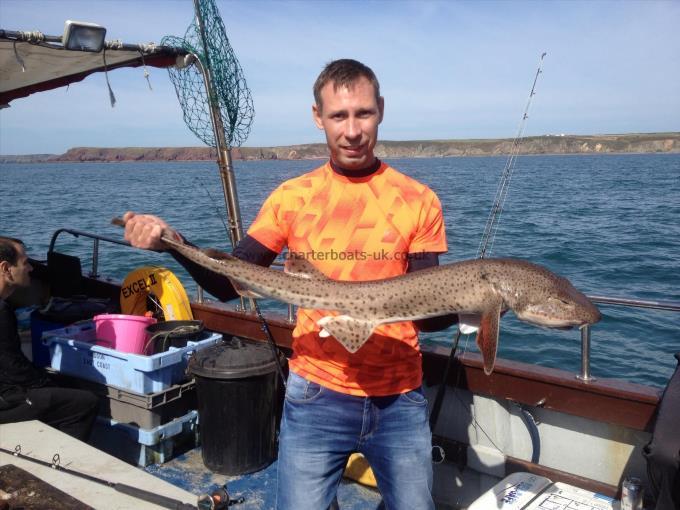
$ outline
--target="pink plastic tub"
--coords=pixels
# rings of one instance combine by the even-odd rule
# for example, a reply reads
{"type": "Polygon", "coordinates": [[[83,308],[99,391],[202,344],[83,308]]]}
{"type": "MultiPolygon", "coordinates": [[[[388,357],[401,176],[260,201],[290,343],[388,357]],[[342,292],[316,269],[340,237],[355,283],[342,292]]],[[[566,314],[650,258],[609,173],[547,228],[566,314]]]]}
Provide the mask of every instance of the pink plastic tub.
{"type": "Polygon", "coordinates": [[[103,314],[94,317],[95,329],[97,344],[115,349],[122,352],[139,354],[143,354],[148,337],[146,331],[146,327],[157,322],[155,318],[135,315],[111,314],[103,314]]]}

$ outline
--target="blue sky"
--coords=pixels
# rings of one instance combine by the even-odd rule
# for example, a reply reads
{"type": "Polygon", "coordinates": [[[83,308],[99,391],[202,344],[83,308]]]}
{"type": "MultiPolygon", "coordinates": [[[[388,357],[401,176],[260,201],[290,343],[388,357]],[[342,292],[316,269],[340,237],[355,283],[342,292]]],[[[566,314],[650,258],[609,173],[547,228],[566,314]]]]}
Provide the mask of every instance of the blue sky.
{"type": "MultiPolygon", "coordinates": [[[[217,0],[228,34],[255,100],[255,119],[245,147],[321,142],[325,139],[311,122],[312,83],[325,63],[336,58],[356,58],[371,66],[379,77],[387,108],[380,134],[382,140],[490,138],[515,136],[541,52],[547,52],[525,135],[680,131],[680,2],[676,1],[358,1],[301,1],[217,0]]],[[[61,153],[74,146],[198,146],[202,143],[186,127],[166,71],[151,68],[153,91],[149,91],[140,69],[113,71],[108,78],[119,102],[111,109],[103,75],[96,75],[70,87],[13,101],[11,108],[0,111],[0,154],[61,153]]],[[[11,30],[38,30],[51,35],[61,35],[65,19],[95,22],[107,27],[107,38],[133,43],[159,41],[165,35],[183,36],[193,17],[191,0],[98,1],[30,0],[0,0],[0,27],[11,30]]]]}

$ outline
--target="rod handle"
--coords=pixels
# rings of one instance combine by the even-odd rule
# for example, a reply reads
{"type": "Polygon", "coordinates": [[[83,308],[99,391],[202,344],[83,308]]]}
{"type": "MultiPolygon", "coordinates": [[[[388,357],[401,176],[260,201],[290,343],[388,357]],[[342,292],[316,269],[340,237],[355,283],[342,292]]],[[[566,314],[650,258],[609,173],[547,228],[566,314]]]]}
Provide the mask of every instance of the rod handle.
{"type": "Polygon", "coordinates": [[[160,506],[168,509],[179,510],[196,510],[196,506],[171,498],[142,489],[124,484],[120,483],[117,483],[112,486],[115,490],[122,493],[160,506]]]}

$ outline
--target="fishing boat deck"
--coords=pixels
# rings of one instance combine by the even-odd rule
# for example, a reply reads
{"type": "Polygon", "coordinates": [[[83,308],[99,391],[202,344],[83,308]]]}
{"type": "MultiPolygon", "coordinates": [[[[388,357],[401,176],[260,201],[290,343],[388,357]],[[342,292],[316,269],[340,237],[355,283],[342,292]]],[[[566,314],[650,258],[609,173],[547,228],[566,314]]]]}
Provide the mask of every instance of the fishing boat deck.
{"type": "MultiPolygon", "coordinates": [[[[533,366],[529,369],[521,364],[500,359],[493,380],[483,376],[480,356],[469,353],[456,361],[462,373],[455,376],[450,372],[447,383],[459,393],[447,396],[440,425],[434,429],[435,436],[446,451],[446,463],[435,466],[434,494],[438,509],[463,508],[509,473],[517,471],[531,472],[611,496],[615,496],[617,473],[584,472],[585,478],[553,469],[548,469],[519,458],[530,458],[530,445],[508,446],[506,452],[496,455],[489,465],[500,463],[494,476],[472,476],[476,469],[458,469],[458,465],[468,464],[473,456],[494,453],[482,445],[470,446],[449,427],[461,420],[463,429],[474,424],[463,424],[473,405],[482,413],[490,405],[498,415],[497,404],[507,399],[528,405],[540,422],[552,423],[556,411],[564,421],[570,415],[578,415],[579,425],[573,430],[586,430],[593,425],[596,437],[602,431],[587,420],[610,422],[613,442],[597,440],[589,447],[601,453],[594,458],[607,458],[614,450],[635,448],[647,441],[647,434],[658,399],[658,390],[620,382],[599,381],[586,386],[571,374],[533,366]],[[616,427],[624,427],[638,438],[629,445],[627,441],[619,439],[616,427]],[[587,478],[611,479],[608,483],[596,482],[587,478]],[[463,448],[455,439],[462,439],[466,444],[463,448]]],[[[240,509],[275,509],[277,461],[259,471],[241,476],[229,476],[212,473],[203,463],[200,446],[186,451],[177,448],[165,463],[148,465],[145,469],[127,465],[134,472],[141,471],[190,494],[194,505],[199,495],[209,494],[226,484],[232,499],[244,500],[234,507],[240,509]]],[[[212,329],[231,332],[247,338],[263,339],[255,317],[214,306],[193,304],[194,313],[212,329]]],[[[338,490],[338,506],[343,509],[383,509],[379,491],[343,478],[338,490]]],[[[432,403],[440,380],[431,374],[444,374],[445,349],[430,347],[424,350],[425,391],[432,403]]],[[[270,320],[270,326],[280,348],[285,351],[289,346],[289,324],[283,320],[270,320]]],[[[548,447],[556,441],[570,443],[575,439],[567,429],[558,437],[543,431],[544,461],[551,464],[548,447]]],[[[495,434],[516,426],[520,438],[524,436],[524,425],[513,423],[513,407],[504,411],[508,420],[495,434]]],[[[581,457],[572,460],[562,459],[564,467],[573,474],[584,467],[581,457]]],[[[627,469],[642,473],[641,457],[631,450],[627,469]]],[[[22,334],[24,351],[30,356],[30,338],[26,331],[22,334]]],[[[105,434],[105,442],[112,443],[114,436],[105,434]]],[[[51,459],[52,449],[48,448],[44,453],[51,459]]],[[[110,471],[100,470],[98,474],[108,476],[110,471]]],[[[110,453],[120,454],[114,450],[103,448],[110,453]]],[[[15,443],[4,446],[13,450],[15,443]]]]}
{"type": "MultiPolygon", "coordinates": [[[[266,510],[275,508],[277,467],[276,461],[260,471],[240,476],[229,476],[212,473],[203,464],[200,446],[188,451],[163,464],[153,464],[142,469],[126,463],[37,421],[31,421],[4,425],[0,425],[0,447],[13,451],[19,444],[24,455],[51,463],[55,452],[60,452],[60,466],[114,483],[125,484],[192,505],[196,504],[198,497],[226,485],[232,499],[238,501],[233,507],[239,510],[266,510]]],[[[38,500],[49,496],[54,500],[54,494],[67,494],[76,499],[62,508],[123,508],[150,509],[162,507],[127,495],[108,487],[47,466],[36,465],[29,461],[0,452],[0,468],[4,468],[0,489],[13,495],[15,503],[21,502],[22,508],[43,508],[38,500]],[[23,482],[13,483],[7,469],[28,474],[42,483],[42,489],[34,488],[27,494],[20,493],[23,482]]],[[[383,508],[378,491],[343,478],[338,489],[338,505],[344,510],[366,510],[383,508]]]]}
{"type": "MultiPolygon", "coordinates": [[[[145,467],[146,471],[174,485],[197,495],[208,493],[226,484],[231,499],[243,501],[232,507],[236,510],[262,510],[275,508],[277,473],[278,466],[276,461],[260,471],[244,475],[236,476],[221,475],[210,472],[203,464],[200,447],[185,453],[164,464],[156,464],[145,467]]],[[[377,490],[343,478],[338,489],[338,504],[342,510],[367,510],[383,508],[381,496],[377,490]]]]}
{"type": "Polygon", "coordinates": [[[44,508],[65,509],[111,508],[158,509],[158,505],[133,497],[110,486],[114,484],[122,484],[179,502],[195,504],[197,498],[179,486],[170,484],[123,461],[74,438],[39,421],[34,421],[0,424],[0,448],[13,452],[20,448],[20,454],[43,463],[39,464],[22,457],[0,451],[0,466],[16,471],[23,470],[44,483],[44,489],[26,493],[23,480],[17,481],[17,477],[0,477],[1,489],[10,496],[5,502],[12,508],[38,509],[44,508]],[[53,505],[42,498],[60,491],[75,498],[76,502],[59,501],[53,505]],[[62,471],[54,465],[86,475],[86,478],[62,471]],[[103,484],[87,478],[87,476],[98,478],[112,484],[103,484]]]}
{"type": "MultiPolygon", "coordinates": [[[[183,500],[195,503],[199,496],[208,494],[225,485],[232,499],[240,501],[234,508],[238,510],[267,510],[275,508],[277,476],[278,465],[276,460],[266,467],[255,472],[237,476],[230,476],[213,473],[204,465],[200,446],[176,455],[167,462],[148,465],[144,468],[125,463],[102,451],[97,450],[39,422],[28,422],[1,426],[4,433],[0,435],[0,446],[13,451],[17,444],[16,436],[26,440],[48,434],[51,439],[39,442],[38,446],[23,445],[22,451],[34,457],[49,461],[62,443],[68,446],[61,449],[68,452],[79,452],[83,450],[100,459],[98,471],[89,471],[91,464],[83,464],[82,471],[113,481],[135,481],[141,488],[149,483],[150,475],[172,486],[169,493],[176,497],[184,494],[183,500]],[[187,492],[196,497],[187,500],[187,492]],[[117,476],[121,472],[125,473],[122,479],[117,476]],[[35,432],[25,433],[29,429],[35,432]]],[[[338,488],[338,505],[343,510],[377,510],[383,508],[381,496],[377,490],[349,479],[343,478],[338,488]]],[[[0,466],[16,464],[46,480],[56,487],[76,497],[83,494],[82,480],[76,479],[69,480],[69,475],[50,473],[50,468],[43,468],[36,474],[35,466],[26,461],[14,459],[0,452],[0,466]],[[53,475],[45,478],[43,472],[53,475]]],[[[96,497],[106,496],[94,508],[128,508],[129,497],[120,495],[111,489],[94,485],[96,497]]],[[[23,350],[28,357],[32,357],[30,331],[23,330],[21,336],[23,350]]],[[[159,508],[159,506],[136,501],[134,508],[159,508]]],[[[155,490],[162,492],[163,485],[150,485],[155,490]]],[[[63,462],[68,463],[67,457],[71,453],[62,454],[63,462]]],[[[71,468],[78,470],[77,464],[71,468]]],[[[86,454],[77,458],[86,458],[86,454]]]]}
{"type": "MultiPolygon", "coordinates": [[[[617,497],[619,481],[625,475],[644,476],[644,461],[640,450],[648,441],[660,394],[659,389],[613,380],[602,379],[586,383],[568,372],[499,359],[493,377],[484,376],[480,355],[473,353],[457,356],[451,371],[445,370],[449,350],[439,346],[423,346],[424,389],[430,402],[434,402],[436,390],[443,381],[447,387],[439,422],[433,429],[436,440],[445,451],[446,462],[435,466],[433,493],[439,509],[465,508],[505,477],[514,472],[525,472],[613,498],[617,497]],[[524,411],[528,411],[535,419],[524,420],[524,411]],[[567,449],[560,447],[566,444],[580,446],[567,449]]],[[[185,490],[194,506],[199,495],[211,493],[225,484],[232,498],[243,501],[233,507],[239,509],[275,509],[277,462],[255,473],[239,476],[213,474],[203,463],[200,446],[188,451],[176,447],[165,463],[139,468],[129,463],[126,468],[139,475],[148,475],[176,490],[185,490]]],[[[220,305],[193,303],[194,317],[203,321],[208,329],[258,341],[265,339],[256,316],[220,305]]],[[[383,507],[377,490],[343,479],[338,490],[338,506],[343,509],[379,509],[383,507]]],[[[291,324],[284,318],[269,317],[269,326],[279,349],[289,352],[291,324]]],[[[92,292],[94,296],[118,295],[118,288],[109,282],[87,281],[105,287],[92,292]]],[[[55,450],[50,445],[47,449],[33,448],[33,454],[49,461],[55,450]]],[[[31,356],[31,336],[24,330],[22,348],[31,356]]],[[[16,442],[6,443],[0,433],[0,442],[6,449],[14,449],[16,442]]],[[[116,471],[98,469],[98,476],[116,475],[116,471]]],[[[100,501],[96,508],[130,508],[105,504],[100,501]]],[[[104,438],[110,444],[115,443],[113,431],[104,438]]],[[[40,265],[36,264],[35,276],[41,275],[40,265]]],[[[21,437],[29,441],[32,434],[26,433],[21,437]]],[[[71,451],[66,448],[63,462],[71,451]]],[[[95,465],[100,456],[94,455],[95,465]]],[[[83,462],[83,469],[91,467],[83,462]]]]}

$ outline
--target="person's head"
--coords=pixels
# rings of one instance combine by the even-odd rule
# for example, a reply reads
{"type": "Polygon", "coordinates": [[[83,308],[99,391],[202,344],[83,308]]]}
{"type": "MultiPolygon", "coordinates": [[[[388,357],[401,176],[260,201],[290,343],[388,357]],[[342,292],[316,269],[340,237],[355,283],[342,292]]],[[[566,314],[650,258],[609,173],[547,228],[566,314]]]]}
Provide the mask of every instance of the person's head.
{"type": "Polygon", "coordinates": [[[26,254],[23,242],[17,239],[0,236],[0,297],[7,297],[17,288],[22,287],[26,287],[30,285],[30,273],[32,268],[26,254]]]}
{"type": "Polygon", "coordinates": [[[362,169],[371,165],[375,159],[373,152],[377,140],[378,126],[383,119],[384,101],[380,95],[379,82],[371,69],[358,61],[349,59],[342,59],[328,63],[314,84],[314,97],[313,114],[316,125],[325,131],[327,141],[333,161],[341,167],[352,170],[362,169]]]}

